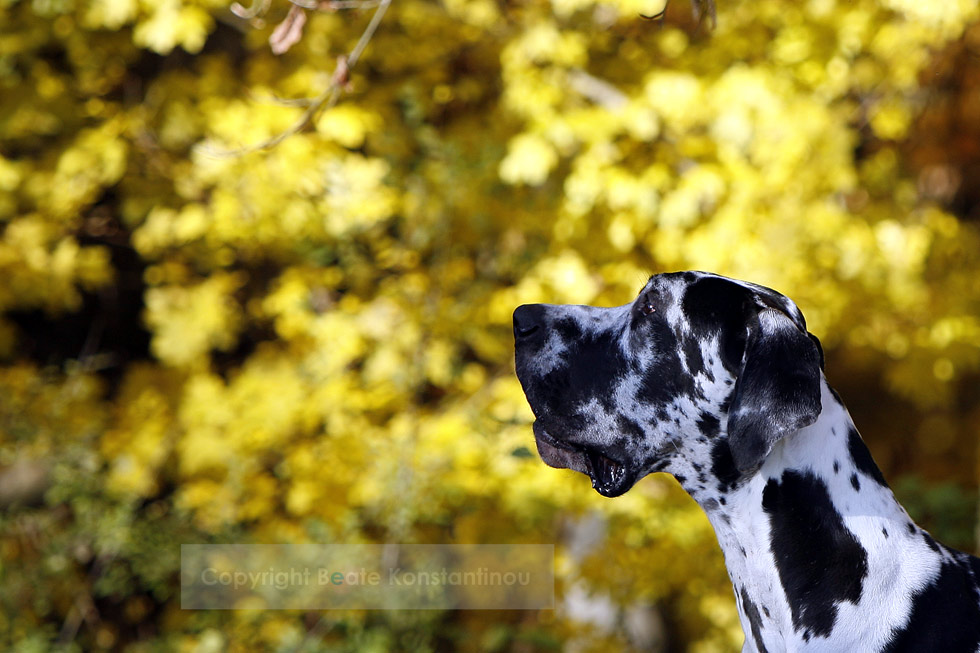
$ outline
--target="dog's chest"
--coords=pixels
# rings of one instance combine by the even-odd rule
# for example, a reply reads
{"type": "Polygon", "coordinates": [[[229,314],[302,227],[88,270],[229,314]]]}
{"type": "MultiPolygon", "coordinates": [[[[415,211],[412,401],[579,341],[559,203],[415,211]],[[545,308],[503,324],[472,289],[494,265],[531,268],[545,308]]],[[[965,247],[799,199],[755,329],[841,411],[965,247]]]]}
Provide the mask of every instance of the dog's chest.
{"type": "Polygon", "coordinates": [[[761,476],[726,496],[727,511],[710,515],[726,559],[746,639],[746,651],[884,651],[896,632],[906,627],[915,608],[915,591],[936,581],[944,564],[943,551],[912,523],[897,503],[887,503],[886,490],[838,460],[838,472],[823,477],[807,471],[786,470],[775,476],[761,476]],[[860,489],[855,489],[849,477],[858,473],[860,489]]]}

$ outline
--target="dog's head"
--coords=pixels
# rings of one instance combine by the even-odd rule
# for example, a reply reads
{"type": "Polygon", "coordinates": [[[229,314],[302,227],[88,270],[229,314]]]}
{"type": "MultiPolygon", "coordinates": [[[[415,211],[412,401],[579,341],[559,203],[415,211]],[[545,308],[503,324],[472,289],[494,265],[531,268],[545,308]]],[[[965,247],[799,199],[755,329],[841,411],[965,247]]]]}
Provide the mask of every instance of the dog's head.
{"type": "Polygon", "coordinates": [[[822,354],[818,340],[807,332],[803,315],[792,301],[771,289],[702,272],[683,272],[652,276],[633,303],[613,308],[567,305],[522,305],[514,313],[517,373],[536,419],[533,429],[539,453],[546,464],[588,474],[597,492],[610,497],[623,494],[641,477],[654,471],[671,470],[673,461],[684,460],[695,469],[726,466],[744,477],[759,467],[777,440],[814,422],[821,410],[820,393],[822,354]]]}

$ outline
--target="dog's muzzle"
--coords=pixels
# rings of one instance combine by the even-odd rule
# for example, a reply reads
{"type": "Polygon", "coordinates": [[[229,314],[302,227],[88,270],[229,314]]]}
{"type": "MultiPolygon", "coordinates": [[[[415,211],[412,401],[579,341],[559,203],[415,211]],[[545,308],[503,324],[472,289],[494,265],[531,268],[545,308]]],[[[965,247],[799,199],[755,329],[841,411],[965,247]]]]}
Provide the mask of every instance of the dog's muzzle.
{"type": "Polygon", "coordinates": [[[573,442],[571,436],[575,431],[576,417],[557,415],[549,412],[539,394],[541,381],[535,373],[534,357],[546,335],[546,307],[542,305],[523,305],[514,312],[514,327],[517,374],[536,419],[533,426],[537,449],[542,460],[551,467],[571,469],[588,475],[595,490],[604,496],[613,497],[622,495],[635,484],[639,472],[631,464],[622,462],[615,454],[600,447],[573,442]]]}

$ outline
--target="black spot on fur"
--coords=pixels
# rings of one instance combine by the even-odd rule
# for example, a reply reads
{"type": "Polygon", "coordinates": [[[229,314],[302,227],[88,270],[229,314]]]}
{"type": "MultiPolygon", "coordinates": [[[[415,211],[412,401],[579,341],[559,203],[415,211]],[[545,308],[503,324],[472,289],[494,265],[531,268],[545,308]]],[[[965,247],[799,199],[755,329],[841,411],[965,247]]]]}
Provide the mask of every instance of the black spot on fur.
{"type": "Polygon", "coordinates": [[[683,351],[688,370],[691,375],[696,376],[705,373],[706,371],[700,345],[700,341],[696,338],[683,338],[683,351]]]}
{"type": "Polygon", "coordinates": [[[874,461],[867,447],[856,430],[851,428],[848,434],[848,447],[850,455],[858,470],[874,480],[883,487],[887,487],[887,484],[880,470],[874,461]]]}
{"type": "Polygon", "coordinates": [[[720,428],[720,423],[718,418],[711,414],[706,412],[701,412],[697,425],[701,433],[707,437],[712,438],[718,435],[720,428]]]}
{"type": "Polygon", "coordinates": [[[733,391],[729,393],[721,403],[719,407],[720,411],[724,414],[729,413],[731,404],[734,398],[735,393],[733,389],[733,391]]]}
{"type": "Polygon", "coordinates": [[[740,593],[741,595],[742,607],[746,617],[749,621],[752,635],[759,653],[768,653],[768,649],[765,646],[762,636],[762,630],[761,619],[759,611],[748,595],[743,586],[740,593]]]}
{"type": "Polygon", "coordinates": [[[581,327],[577,320],[566,317],[555,321],[552,327],[559,336],[562,341],[566,343],[571,343],[579,340],[583,334],[581,327]]]}
{"type": "Polygon", "coordinates": [[[916,531],[916,527],[915,526],[912,522],[908,522],[907,525],[907,530],[910,535],[914,535],[916,531]]]}
{"type": "Polygon", "coordinates": [[[975,653],[980,645],[980,609],[977,604],[975,581],[961,564],[944,562],[936,579],[913,597],[911,615],[904,626],[893,631],[891,640],[881,653],[918,653],[929,651],[948,653],[975,653]]]}
{"type": "Polygon", "coordinates": [[[794,628],[799,631],[805,629],[818,636],[829,636],[833,629],[837,614],[837,604],[845,600],[857,605],[860,600],[864,578],[867,574],[867,554],[853,534],[846,528],[830,497],[826,485],[812,474],[786,471],[780,480],[770,479],[763,491],[763,509],[769,517],[771,529],[770,547],[776,560],[777,570],[791,610],[794,628]]]}
{"type": "Polygon", "coordinates": [[[840,467],[839,461],[835,460],[833,464],[833,470],[835,474],[840,472],[839,471],[840,467]]]}
{"type": "Polygon", "coordinates": [[[745,326],[751,305],[751,295],[745,287],[726,279],[705,276],[690,285],[685,293],[682,305],[693,332],[698,340],[705,340],[720,332],[721,336],[721,362],[731,372],[737,371],[741,365],[747,334],[745,326]]]}
{"type": "Polygon", "coordinates": [[[617,414],[617,425],[620,430],[621,431],[635,441],[642,441],[645,437],[645,433],[641,426],[634,420],[622,414],[617,414]]]}
{"type": "Polygon", "coordinates": [[[937,542],[931,537],[929,533],[923,531],[922,534],[924,539],[926,543],[934,552],[938,553],[940,552],[940,548],[937,542]]]}
{"type": "Polygon", "coordinates": [[[887,539],[889,536],[887,529],[883,527],[882,530],[882,532],[883,536],[887,539]]]}
{"type": "Polygon", "coordinates": [[[567,340],[568,350],[563,358],[566,362],[539,376],[535,375],[531,356],[519,348],[517,358],[517,372],[529,401],[539,417],[562,417],[549,425],[550,435],[560,439],[574,437],[585,425],[588,416],[577,414],[580,406],[595,399],[610,413],[616,413],[615,399],[610,390],[616,385],[627,366],[616,335],[612,331],[583,334],[575,320],[562,317],[554,322],[553,328],[565,338],[578,333],[579,337],[567,340]]]}
{"type": "Polygon", "coordinates": [[[858,477],[856,473],[853,473],[850,478],[851,485],[856,491],[860,491],[860,482],[858,477]]]}
{"type": "Polygon", "coordinates": [[[718,480],[718,490],[722,492],[728,492],[733,488],[741,477],[741,475],[736,466],[728,443],[724,440],[718,440],[714,445],[711,452],[712,462],[711,472],[718,480]]]}
{"type": "MultiPolygon", "coordinates": [[[[666,405],[680,396],[693,396],[695,392],[693,376],[685,372],[681,363],[678,342],[670,326],[662,319],[644,320],[641,326],[636,328],[634,335],[644,347],[648,347],[657,353],[656,363],[642,371],[641,385],[636,398],[641,403],[666,405]]],[[[665,410],[662,415],[658,412],[658,418],[665,421],[668,417],[665,410]]]]}

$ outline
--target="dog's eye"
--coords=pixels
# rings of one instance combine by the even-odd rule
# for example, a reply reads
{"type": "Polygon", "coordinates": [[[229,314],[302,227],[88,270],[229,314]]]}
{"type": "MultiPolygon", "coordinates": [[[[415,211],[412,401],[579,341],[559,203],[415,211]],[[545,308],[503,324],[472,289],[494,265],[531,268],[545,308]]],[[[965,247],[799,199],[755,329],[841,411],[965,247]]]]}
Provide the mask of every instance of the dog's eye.
{"type": "Polygon", "coordinates": [[[650,295],[643,295],[639,301],[636,309],[641,316],[648,316],[657,311],[656,308],[650,295]]]}

